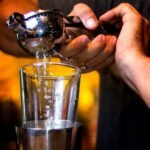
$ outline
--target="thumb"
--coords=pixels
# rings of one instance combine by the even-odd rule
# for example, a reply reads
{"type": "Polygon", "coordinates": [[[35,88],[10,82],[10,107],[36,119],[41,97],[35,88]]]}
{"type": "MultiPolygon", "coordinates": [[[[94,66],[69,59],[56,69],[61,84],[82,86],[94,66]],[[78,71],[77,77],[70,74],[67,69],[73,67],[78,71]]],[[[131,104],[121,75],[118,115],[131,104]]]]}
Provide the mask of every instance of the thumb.
{"type": "Polygon", "coordinates": [[[78,16],[83,23],[85,27],[92,30],[93,29],[95,29],[98,25],[98,21],[96,16],[92,9],[87,5],[82,3],[79,3],[75,5],[72,11],[69,15],[71,15],[78,16]]]}

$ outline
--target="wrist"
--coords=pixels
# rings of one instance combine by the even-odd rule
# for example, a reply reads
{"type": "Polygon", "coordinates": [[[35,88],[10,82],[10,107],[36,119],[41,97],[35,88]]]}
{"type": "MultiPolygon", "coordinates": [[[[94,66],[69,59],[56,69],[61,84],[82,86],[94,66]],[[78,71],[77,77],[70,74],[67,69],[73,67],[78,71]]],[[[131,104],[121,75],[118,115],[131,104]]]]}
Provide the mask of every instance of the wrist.
{"type": "Polygon", "coordinates": [[[138,76],[141,72],[141,70],[143,67],[145,59],[146,55],[145,57],[144,53],[139,52],[141,51],[136,51],[136,52],[135,54],[134,50],[130,50],[129,53],[127,53],[118,59],[118,61],[116,58],[116,62],[118,70],[119,73],[121,78],[131,87],[132,86],[132,89],[134,85],[131,85],[132,83],[136,83],[138,80],[138,76]]]}

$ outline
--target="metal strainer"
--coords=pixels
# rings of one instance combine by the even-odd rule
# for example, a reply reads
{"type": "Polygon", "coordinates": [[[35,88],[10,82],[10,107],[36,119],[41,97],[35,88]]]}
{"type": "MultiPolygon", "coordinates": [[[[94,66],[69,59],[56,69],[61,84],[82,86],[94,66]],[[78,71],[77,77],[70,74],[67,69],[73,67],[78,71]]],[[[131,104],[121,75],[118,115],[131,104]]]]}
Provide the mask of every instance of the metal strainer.
{"type": "Polygon", "coordinates": [[[34,56],[38,56],[41,57],[44,55],[53,55],[54,51],[58,52],[63,44],[67,38],[71,38],[72,40],[73,36],[71,34],[69,35],[66,31],[66,29],[71,27],[83,29],[87,31],[87,33],[93,36],[97,36],[96,35],[101,33],[106,34],[117,34],[119,33],[119,29],[113,26],[113,25],[102,23],[98,26],[96,30],[92,31],[88,31],[83,25],[79,18],[76,16],[64,16],[62,12],[60,10],[56,9],[51,9],[53,10],[39,10],[34,12],[30,12],[24,15],[16,12],[13,14],[6,20],[6,24],[9,28],[13,29],[16,33],[18,42],[21,47],[28,53],[34,56]]]}

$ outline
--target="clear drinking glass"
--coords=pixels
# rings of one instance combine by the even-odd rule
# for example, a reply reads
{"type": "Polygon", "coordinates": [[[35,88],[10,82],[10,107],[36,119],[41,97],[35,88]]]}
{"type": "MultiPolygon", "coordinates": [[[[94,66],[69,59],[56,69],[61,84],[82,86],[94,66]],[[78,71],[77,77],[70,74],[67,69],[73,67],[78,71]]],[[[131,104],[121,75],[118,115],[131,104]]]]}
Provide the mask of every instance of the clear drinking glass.
{"type": "Polygon", "coordinates": [[[22,125],[17,127],[16,126],[17,140],[17,145],[19,150],[77,150],[81,150],[82,146],[82,124],[76,121],[79,88],[80,76],[80,68],[70,65],[61,63],[43,62],[39,62],[23,66],[20,71],[21,83],[22,108],[22,125]]]}
{"type": "Polygon", "coordinates": [[[80,69],[74,66],[66,64],[61,63],[43,62],[38,62],[40,63],[35,63],[23,66],[21,69],[21,85],[22,107],[22,126],[35,127],[41,126],[45,126],[51,128],[59,128],[62,126],[69,126],[76,120],[78,100],[80,73],[80,69]]]}

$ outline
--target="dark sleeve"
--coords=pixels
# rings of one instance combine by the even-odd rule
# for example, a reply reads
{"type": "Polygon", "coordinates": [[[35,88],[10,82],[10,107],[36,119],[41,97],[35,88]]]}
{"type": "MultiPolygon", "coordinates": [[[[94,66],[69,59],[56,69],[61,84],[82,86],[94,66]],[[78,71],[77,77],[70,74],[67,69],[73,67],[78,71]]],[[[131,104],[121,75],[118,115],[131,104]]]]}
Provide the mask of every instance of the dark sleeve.
{"type": "Polygon", "coordinates": [[[41,9],[51,9],[56,8],[61,10],[66,15],[70,12],[75,4],[80,3],[84,3],[91,7],[92,9],[97,15],[98,16],[100,15],[110,8],[110,6],[111,0],[38,0],[39,5],[41,9]]]}
{"type": "Polygon", "coordinates": [[[150,17],[150,0],[39,0],[39,4],[40,8],[45,9],[57,8],[63,11],[65,13],[63,14],[68,14],[72,9],[75,4],[80,3],[84,3],[88,5],[94,10],[97,15],[98,16],[99,16],[108,10],[114,7],[123,2],[125,2],[129,3],[135,7],[143,16],[149,19],[150,17]]]}

